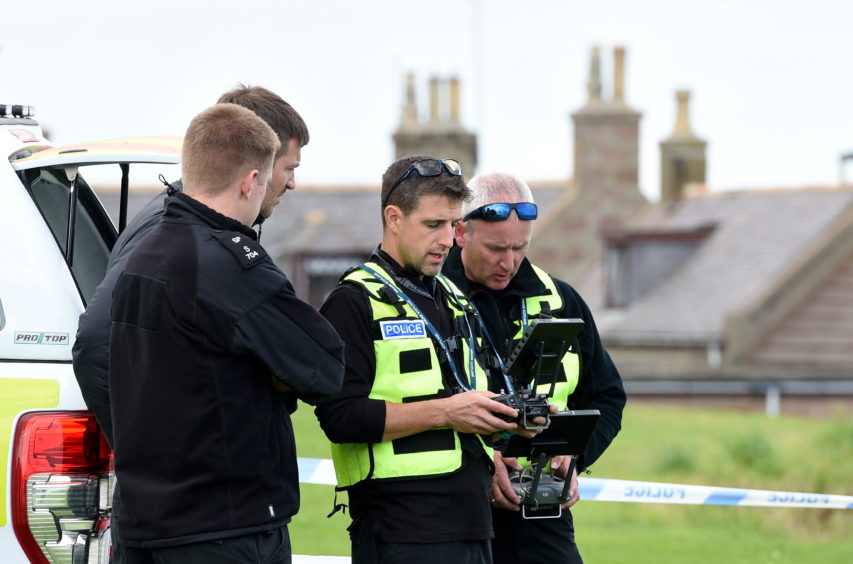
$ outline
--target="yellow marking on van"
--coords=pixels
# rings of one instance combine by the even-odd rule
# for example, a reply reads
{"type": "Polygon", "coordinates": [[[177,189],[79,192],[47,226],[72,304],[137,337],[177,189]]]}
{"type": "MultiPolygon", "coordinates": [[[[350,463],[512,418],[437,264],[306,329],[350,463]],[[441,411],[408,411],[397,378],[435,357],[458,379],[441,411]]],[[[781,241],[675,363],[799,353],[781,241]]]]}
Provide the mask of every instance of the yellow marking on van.
{"type": "Polygon", "coordinates": [[[8,466],[10,443],[13,437],[13,423],[19,413],[26,410],[55,408],[59,404],[60,390],[59,380],[48,379],[0,378],[0,527],[6,526],[7,507],[6,502],[7,482],[10,470],[8,466]]]}

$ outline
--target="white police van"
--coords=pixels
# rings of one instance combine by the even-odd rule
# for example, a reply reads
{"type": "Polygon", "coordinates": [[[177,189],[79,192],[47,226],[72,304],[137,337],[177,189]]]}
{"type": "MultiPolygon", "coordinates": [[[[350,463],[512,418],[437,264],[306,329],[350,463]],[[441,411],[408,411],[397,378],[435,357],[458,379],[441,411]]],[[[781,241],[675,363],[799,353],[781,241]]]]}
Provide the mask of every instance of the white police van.
{"type": "Polygon", "coordinates": [[[180,159],[180,138],[144,138],[107,141],[56,148],[45,138],[29,107],[0,104],[0,151],[5,158],[0,163],[0,560],[3,564],[34,563],[77,564],[107,563],[109,556],[109,503],[112,487],[111,454],[92,415],[86,410],[72,370],[71,354],[78,318],[105,272],[109,254],[118,232],[81,172],[88,164],[112,165],[121,181],[122,198],[119,228],[125,223],[129,170],[134,163],[176,164],[180,159]]]}

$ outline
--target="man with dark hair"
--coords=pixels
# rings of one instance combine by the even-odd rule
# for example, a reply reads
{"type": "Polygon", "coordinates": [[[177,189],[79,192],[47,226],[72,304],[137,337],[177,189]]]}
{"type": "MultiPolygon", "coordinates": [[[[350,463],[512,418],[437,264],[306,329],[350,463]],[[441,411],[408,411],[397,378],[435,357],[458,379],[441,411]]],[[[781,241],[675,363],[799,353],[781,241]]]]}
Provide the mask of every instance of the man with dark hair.
{"type": "MultiPolygon", "coordinates": [[[[110,410],[108,376],[110,337],[110,312],[114,287],[131,251],[160,220],[164,212],[164,202],[168,196],[182,189],[182,183],[178,181],[171,184],[153,199],[132,219],[118,238],[111,252],[104,280],[100,283],[80,318],[75,342],[72,350],[74,371],[86,405],[95,416],[108,442],[113,444],[112,419],[110,410]]],[[[299,166],[302,148],[310,139],[305,123],[293,107],[273,92],[261,87],[247,87],[242,85],[220,96],[220,102],[230,102],[248,108],[270,124],[280,143],[273,165],[271,182],[254,223],[258,224],[271,214],[286,190],[295,188],[294,169],[299,166]]],[[[112,511],[113,522],[118,521],[121,511],[119,496],[115,496],[112,511]]],[[[120,540],[113,535],[114,551],[121,554],[120,540]]]]}
{"type": "MultiPolygon", "coordinates": [[[[507,174],[474,176],[469,183],[474,198],[465,204],[463,219],[456,225],[455,246],[450,252],[443,271],[474,303],[486,326],[489,345],[505,361],[532,319],[552,317],[584,319],[584,326],[576,342],[563,359],[551,403],[561,410],[599,409],[601,416],[586,450],[577,460],[577,467],[571,476],[565,476],[570,465],[567,457],[555,457],[551,462],[551,469],[571,481],[568,500],[560,518],[522,519],[518,499],[510,484],[508,470],[521,470],[519,460],[495,456],[496,469],[492,489],[494,539],[492,545],[495,564],[578,563],[582,561],[575,541],[572,515],[567,509],[579,500],[577,471],[586,469],[599,457],[619,432],[626,396],[619,373],[602,344],[589,309],[579,294],[567,283],[552,277],[531,263],[526,256],[538,211],[529,188],[522,180],[507,174]]],[[[504,387],[499,377],[492,389],[504,387]]]]}
{"type": "Polygon", "coordinates": [[[164,217],[130,253],[113,292],[109,374],[109,388],[117,480],[121,485],[122,514],[117,532],[125,549],[119,562],[173,564],[252,561],[289,564],[291,560],[287,524],[299,508],[298,477],[292,427],[286,405],[298,398],[313,404],[337,394],[343,377],[343,345],[328,322],[312,307],[296,298],[289,282],[260,245],[251,226],[260,209],[271,179],[273,159],[281,144],[270,127],[253,112],[234,103],[215,104],[195,117],[187,130],[182,149],[183,191],[167,198],[164,217]],[[284,402],[277,389],[287,390],[284,402]]]}
{"type": "Polygon", "coordinates": [[[309,142],[309,134],[306,124],[293,107],[274,93],[262,87],[241,85],[219,97],[218,103],[234,103],[245,107],[253,111],[267,123],[277,135],[281,143],[281,148],[277,154],[273,169],[273,177],[271,186],[261,207],[258,223],[271,216],[286,191],[295,189],[295,169],[300,165],[301,148],[309,142]]]}
{"type": "Polygon", "coordinates": [[[489,500],[493,453],[482,437],[517,427],[496,416],[514,417],[517,411],[490,399],[486,375],[475,358],[478,332],[475,319],[461,294],[439,272],[453,241],[453,227],[460,218],[461,203],[469,197],[458,162],[421,155],[397,160],[383,175],[381,196],[384,237],[367,262],[348,271],[320,309],[346,344],[346,369],[343,388],[337,397],[316,407],[316,414],[331,444],[339,490],[348,490],[351,517],[352,563],[491,563],[489,540],[492,536],[489,500]]]}
{"type": "MultiPolygon", "coordinates": [[[[110,256],[106,274],[80,318],[76,340],[72,349],[74,371],[87,406],[95,415],[108,442],[112,444],[112,427],[109,404],[107,379],[109,342],[109,316],[112,292],[127,255],[144,236],[159,222],[164,210],[164,202],[169,194],[183,189],[179,180],[168,187],[150,201],[130,222],[118,238],[110,256]]],[[[300,165],[301,147],[308,143],[309,136],[306,124],[292,106],[274,93],[262,87],[248,87],[242,85],[220,96],[219,102],[234,103],[252,110],[268,123],[281,143],[273,165],[272,181],[262,204],[260,212],[254,223],[258,224],[271,215],[285,191],[295,188],[294,169],[300,165]]]]}

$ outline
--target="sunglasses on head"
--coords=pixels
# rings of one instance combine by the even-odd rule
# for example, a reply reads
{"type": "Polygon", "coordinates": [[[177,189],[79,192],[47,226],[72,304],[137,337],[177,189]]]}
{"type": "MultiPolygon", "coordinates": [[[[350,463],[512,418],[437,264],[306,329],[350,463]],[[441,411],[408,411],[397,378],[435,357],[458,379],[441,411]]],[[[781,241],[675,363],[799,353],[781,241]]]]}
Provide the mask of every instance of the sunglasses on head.
{"type": "Polygon", "coordinates": [[[425,159],[414,163],[395,181],[382,203],[382,208],[385,208],[391,195],[397,186],[405,180],[412,172],[416,172],[423,177],[432,177],[442,175],[442,168],[446,169],[449,174],[456,176],[462,176],[462,171],[461,166],[456,160],[450,159],[425,159]]]}
{"type": "Polygon", "coordinates": [[[535,220],[538,215],[538,209],[536,204],[528,202],[520,202],[518,203],[495,203],[482,206],[473,210],[464,217],[463,221],[475,219],[481,219],[485,221],[495,222],[507,220],[510,216],[511,210],[515,209],[519,220],[535,220]]]}

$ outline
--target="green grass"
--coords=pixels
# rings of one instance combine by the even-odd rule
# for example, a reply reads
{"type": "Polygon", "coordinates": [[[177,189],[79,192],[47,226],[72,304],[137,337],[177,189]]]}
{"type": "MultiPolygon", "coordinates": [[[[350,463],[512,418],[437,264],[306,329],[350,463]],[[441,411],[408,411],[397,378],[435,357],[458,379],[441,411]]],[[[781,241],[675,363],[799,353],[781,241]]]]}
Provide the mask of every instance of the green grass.
{"type": "MultiPolygon", "coordinates": [[[[350,523],[349,515],[339,512],[330,518],[326,517],[333,509],[335,497],[333,486],[300,484],[301,504],[300,512],[295,516],[289,527],[293,552],[295,554],[345,556],[350,555],[350,546],[348,533],[346,529],[350,523]]],[[[313,407],[300,402],[299,407],[292,417],[296,435],[298,456],[302,457],[327,459],[331,458],[329,443],[319,426],[313,412],[313,407]]],[[[346,493],[338,494],[338,500],[346,502],[346,493]]]]}
{"type": "MultiPolygon", "coordinates": [[[[853,495],[853,417],[840,411],[821,420],[796,417],[767,418],[763,414],[707,409],[630,405],[626,411],[620,436],[591,470],[594,477],[759,489],[853,495]]],[[[762,564],[853,563],[853,510],[674,505],[581,501],[574,509],[578,543],[586,561],[597,564],[618,563],[757,563],[762,564]]],[[[333,505],[333,487],[302,485],[302,509],[293,522],[290,530],[295,554],[349,555],[348,518],[339,513],[327,520],[333,505]]],[[[294,417],[299,453],[302,457],[330,458],[329,448],[310,407],[302,404],[294,417]]]]}

